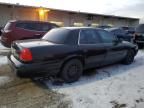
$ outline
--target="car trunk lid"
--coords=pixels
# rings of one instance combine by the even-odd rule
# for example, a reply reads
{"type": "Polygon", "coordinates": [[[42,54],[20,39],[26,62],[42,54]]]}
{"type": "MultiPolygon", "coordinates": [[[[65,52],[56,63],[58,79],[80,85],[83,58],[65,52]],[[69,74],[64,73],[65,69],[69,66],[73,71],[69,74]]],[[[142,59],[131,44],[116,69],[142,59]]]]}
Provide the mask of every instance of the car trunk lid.
{"type": "Polygon", "coordinates": [[[54,45],[54,43],[46,41],[47,40],[37,39],[30,39],[28,40],[24,40],[16,41],[17,44],[22,47],[29,48],[38,47],[50,45],[54,45]]]}
{"type": "MultiPolygon", "coordinates": [[[[53,50],[52,47],[48,47],[51,46],[57,45],[55,43],[49,42],[45,40],[38,39],[34,39],[32,40],[16,41],[12,44],[11,51],[12,55],[17,59],[23,62],[28,62],[26,63],[33,62],[38,62],[44,60],[42,61],[46,61],[43,59],[46,58],[49,56],[50,58],[49,54],[49,50],[53,50]],[[21,53],[25,51],[23,50],[27,51],[28,49],[27,55],[28,53],[30,57],[31,56],[32,56],[32,60],[30,61],[25,61],[21,59],[21,53]],[[31,53],[31,55],[29,54],[31,53]]],[[[24,55],[26,55],[25,53],[24,55]]]]}

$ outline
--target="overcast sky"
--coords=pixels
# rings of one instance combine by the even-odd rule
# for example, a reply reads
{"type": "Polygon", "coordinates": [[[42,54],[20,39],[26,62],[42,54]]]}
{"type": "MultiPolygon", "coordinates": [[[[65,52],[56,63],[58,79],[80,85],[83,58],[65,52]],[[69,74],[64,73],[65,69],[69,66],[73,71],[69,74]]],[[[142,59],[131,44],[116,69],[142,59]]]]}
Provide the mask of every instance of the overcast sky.
{"type": "Polygon", "coordinates": [[[111,15],[117,15],[121,16],[132,17],[141,18],[141,22],[144,22],[144,0],[0,0],[0,2],[15,3],[19,3],[25,5],[29,5],[40,6],[52,8],[62,9],[69,10],[79,11],[95,13],[111,15]]]}

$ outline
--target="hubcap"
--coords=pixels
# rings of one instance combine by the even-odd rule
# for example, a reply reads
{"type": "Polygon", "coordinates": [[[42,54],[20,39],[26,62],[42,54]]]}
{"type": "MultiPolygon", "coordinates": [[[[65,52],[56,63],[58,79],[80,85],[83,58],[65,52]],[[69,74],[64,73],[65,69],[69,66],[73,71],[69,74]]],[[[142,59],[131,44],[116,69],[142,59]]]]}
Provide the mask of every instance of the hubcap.
{"type": "Polygon", "coordinates": [[[129,62],[132,62],[133,58],[133,55],[130,53],[129,52],[128,58],[127,58],[129,62]]]}
{"type": "Polygon", "coordinates": [[[68,71],[68,75],[69,77],[73,77],[78,73],[79,69],[80,68],[76,65],[71,65],[70,67],[69,65],[68,71]]]}

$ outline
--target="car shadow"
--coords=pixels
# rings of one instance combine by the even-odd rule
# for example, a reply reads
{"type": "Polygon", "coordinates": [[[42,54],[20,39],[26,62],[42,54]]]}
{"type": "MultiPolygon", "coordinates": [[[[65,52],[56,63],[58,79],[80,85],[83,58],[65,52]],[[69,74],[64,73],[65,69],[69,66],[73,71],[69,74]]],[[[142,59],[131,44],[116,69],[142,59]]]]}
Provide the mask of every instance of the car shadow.
{"type": "Polygon", "coordinates": [[[35,82],[38,86],[45,88],[55,88],[53,89],[60,88],[66,88],[71,87],[78,86],[86,84],[89,84],[95,82],[95,81],[104,80],[108,78],[116,77],[117,75],[117,77],[122,74],[125,73],[130,72],[128,73],[134,72],[130,70],[132,70],[139,67],[144,66],[144,58],[141,54],[141,56],[136,56],[134,62],[130,65],[115,64],[102,67],[95,69],[93,69],[85,71],[84,72],[83,76],[80,79],[80,80],[73,83],[68,84],[61,82],[60,84],[56,84],[51,81],[51,79],[47,78],[46,80],[45,78],[39,81],[35,82]]]}

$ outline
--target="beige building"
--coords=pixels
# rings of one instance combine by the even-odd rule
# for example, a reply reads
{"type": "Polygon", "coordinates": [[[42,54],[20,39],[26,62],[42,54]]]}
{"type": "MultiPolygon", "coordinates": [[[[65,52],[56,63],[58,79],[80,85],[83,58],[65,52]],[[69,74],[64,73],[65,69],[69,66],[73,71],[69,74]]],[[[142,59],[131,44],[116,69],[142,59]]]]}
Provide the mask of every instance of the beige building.
{"type": "Polygon", "coordinates": [[[25,6],[17,4],[11,4],[1,3],[0,6],[0,26],[4,26],[8,20],[34,20],[47,21],[55,23],[61,26],[91,26],[106,25],[115,26],[113,27],[122,26],[136,26],[138,23],[139,25],[139,19],[135,18],[124,17],[107,15],[87,13],[77,12],[74,11],[60,10],[46,8],[29,6],[25,6]]]}

